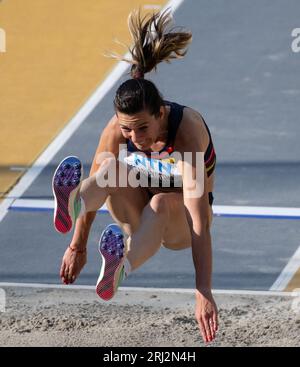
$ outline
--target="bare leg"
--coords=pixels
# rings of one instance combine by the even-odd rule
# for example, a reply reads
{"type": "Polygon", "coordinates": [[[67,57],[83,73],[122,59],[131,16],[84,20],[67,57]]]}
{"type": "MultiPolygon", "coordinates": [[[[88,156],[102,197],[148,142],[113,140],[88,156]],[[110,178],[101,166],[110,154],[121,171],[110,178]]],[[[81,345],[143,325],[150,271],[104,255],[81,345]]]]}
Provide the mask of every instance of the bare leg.
{"type": "MultiPolygon", "coordinates": [[[[111,158],[104,159],[97,172],[93,175],[82,181],[82,182],[79,194],[84,201],[86,212],[95,211],[99,209],[110,195],[114,195],[127,197],[131,199],[131,202],[136,203],[140,206],[140,195],[137,194],[139,200],[134,200],[134,195],[137,191],[146,190],[140,187],[134,189],[128,185],[127,187],[119,187],[119,179],[121,174],[125,180],[128,174],[128,170],[126,165],[119,161],[111,158]],[[99,184],[101,183],[107,182],[107,177],[114,172],[115,176],[112,180],[112,185],[103,186],[99,184]]],[[[122,206],[118,205],[117,211],[122,211],[122,206]]],[[[143,207],[145,204],[145,200],[141,200],[144,202],[143,207]]]]}
{"type": "Polygon", "coordinates": [[[104,177],[107,173],[110,168],[110,165],[113,164],[112,160],[107,159],[102,162],[100,167],[97,172],[93,175],[82,181],[81,187],[79,193],[85,204],[85,212],[95,211],[99,209],[105,202],[110,192],[111,188],[107,187],[100,187],[97,182],[97,175],[104,177]]]}
{"type": "MultiPolygon", "coordinates": [[[[128,187],[124,188],[99,187],[95,175],[83,181],[80,193],[85,202],[87,211],[95,211],[106,202],[112,216],[118,223],[129,237],[127,241],[128,247],[128,259],[133,271],[140,266],[157,252],[162,244],[168,248],[176,250],[186,248],[191,246],[191,236],[189,226],[187,220],[182,194],[178,193],[161,193],[155,194],[149,202],[146,189],[141,187],[135,188],[128,187]]],[[[101,166],[97,174],[106,175],[110,163],[109,159],[105,165],[101,166]]],[[[210,216],[212,219],[212,212],[210,216]]]]}
{"type": "MultiPolygon", "coordinates": [[[[130,187],[112,188],[107,187],[101,188],[97,183],[95,175],[83,181],[80,188],[80,195],[84,200],[86,212],[94,212],[106,202],[111,214],[128,236],[132,234],[138,226],[143,209],[149,200],[149,195],[146,189],[141,187],[134,188],[130,187]]],[[[86,262],[86,254],[77,254],[68,247],[63,258],[60,273],[63,280],[66,284],[74,282],[86,262]]],[[[73,239],[73,245],[79,243],[81,247],[86,245],[85,239],[83,241],[80,226],[80,222],[77,222],[73,239]]],[[[105,176],[108,169],[108,164],[101,166],[98,174],[105,176]]],[[[88,227],[87,234],[90,229],[88,227]]]]}
{"type": "Polygon", "coordinates": [[[123,230],[127,236],[131,236],[137,229],[140,223],[142,213],[144,208],[149,201],[149,195],[146,189],[141,187],[134,188],[130,187],[125,188],[120,188],[116,191],[110,194],[106,200],[106,204],[112,217],[120,226],[123,230]]]}
{"type": "Polygon", "coordinates": [[[141,218],[139,227],[128,240],[128,246],[129,248],[128,257],[132,270],[136,269],[159,250],[162,243],[167,247],[173,249],[181,249],[189,247],[191,243],[190,231],[188,225],[182,198],[182,194],[176,193],[160,193],[153,196],[149,204],[144,209],[141,218]]]}

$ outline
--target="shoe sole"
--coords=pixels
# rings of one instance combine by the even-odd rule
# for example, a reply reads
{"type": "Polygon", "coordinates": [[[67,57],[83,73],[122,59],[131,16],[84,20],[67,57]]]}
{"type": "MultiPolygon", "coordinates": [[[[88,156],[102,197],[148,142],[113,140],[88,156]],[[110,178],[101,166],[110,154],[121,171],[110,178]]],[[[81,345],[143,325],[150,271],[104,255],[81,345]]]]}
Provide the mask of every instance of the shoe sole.
{"type": "Polygon", "coordinates": [[[121,230],[119,226],[115,224],[110,224],[102,233],[99,242],[99,252],[102,257],[102,263],[101,272],[98,279],[96,287],[96,292],[100,298],[107,301],[111,299],[115,294],[117,290],[120,272],[122,268],[125,258],[126,251],[124,242],[124,238],[121,230]]]}
{"type": "Polygon", "coordinates": [[[74,205],[74,200],[79,189],[83,174],[82,166],[80,160],[74,156],[69,156],[62,160],[58,166],[53,176],[52,184],[52,188],[55,200],[54,219],[54,226],[57,231],[64,234],[68,232],[72,229],[75,220],[74,205]]]}

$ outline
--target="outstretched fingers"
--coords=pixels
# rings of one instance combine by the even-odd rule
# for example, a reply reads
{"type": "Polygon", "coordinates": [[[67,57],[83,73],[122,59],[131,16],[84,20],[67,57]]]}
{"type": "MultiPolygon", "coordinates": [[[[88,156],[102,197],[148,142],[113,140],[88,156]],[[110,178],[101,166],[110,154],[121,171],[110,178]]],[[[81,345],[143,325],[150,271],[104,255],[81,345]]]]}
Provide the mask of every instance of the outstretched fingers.
{"type": "Polygon", "coordinates": [[[66,278],[65,274],[66,270],[66,265],[63,259],[62,264],[60,270],[60,277],[63,283],[66,284],[66,278]]]}
{"type": "Polygon", "coordinates": [[[80,250],[76,251],[72,248],[68,247],[62,260],[62,262],[60,270],[60,275],[61,279],[64,284],[70,284],[74,283],[80,272],[86,263],[86,250],[80,250]]]}
{"type": "Polygon", "coordinates": [[[218,321],[217,314],[214,312],[211,313],[197,316],[196,318],[200,332],[205,343],[211,342],[215,339],[217,330],[218,330],[218,321]]]}

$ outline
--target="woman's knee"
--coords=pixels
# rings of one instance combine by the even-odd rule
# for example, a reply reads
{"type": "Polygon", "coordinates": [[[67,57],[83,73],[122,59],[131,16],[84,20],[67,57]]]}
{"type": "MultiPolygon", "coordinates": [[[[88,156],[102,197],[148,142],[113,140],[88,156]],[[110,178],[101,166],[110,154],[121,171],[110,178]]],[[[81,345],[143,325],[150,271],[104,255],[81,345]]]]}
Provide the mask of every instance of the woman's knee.
{"type": "Polygon", "coordinates": [[[157,193],[159,194],[155,194],[151,199],[149,204],[151,208],[156,214],[163,215],[167,217],[169,217],[169,205],[168,194],[164,193],[157,193]]]}
{"type": "Polygon", "coordinates": [[[176,241],[173,243],[170,242],[166,242],[162,241],[162,246],[169,250],[177,251],[186,249],[191,247],[191,241],[188,240],[184,242],[176,242],[176,241]]]}

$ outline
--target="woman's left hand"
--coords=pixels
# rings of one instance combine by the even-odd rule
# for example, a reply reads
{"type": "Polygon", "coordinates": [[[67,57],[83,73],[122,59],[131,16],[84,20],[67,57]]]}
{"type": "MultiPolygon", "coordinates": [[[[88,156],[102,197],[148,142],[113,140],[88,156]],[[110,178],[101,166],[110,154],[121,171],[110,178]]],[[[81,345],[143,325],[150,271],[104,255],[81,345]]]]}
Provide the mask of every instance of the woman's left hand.
{"type": "Polygon", "coordinates": [[[206,343],[210,342],[214,340],[218,329],[218,310],[212,295],[211,292],[207,292],[203,293],[197,290],[196,291],[196,297],[195,316],[203,339],[206,343]]]}

